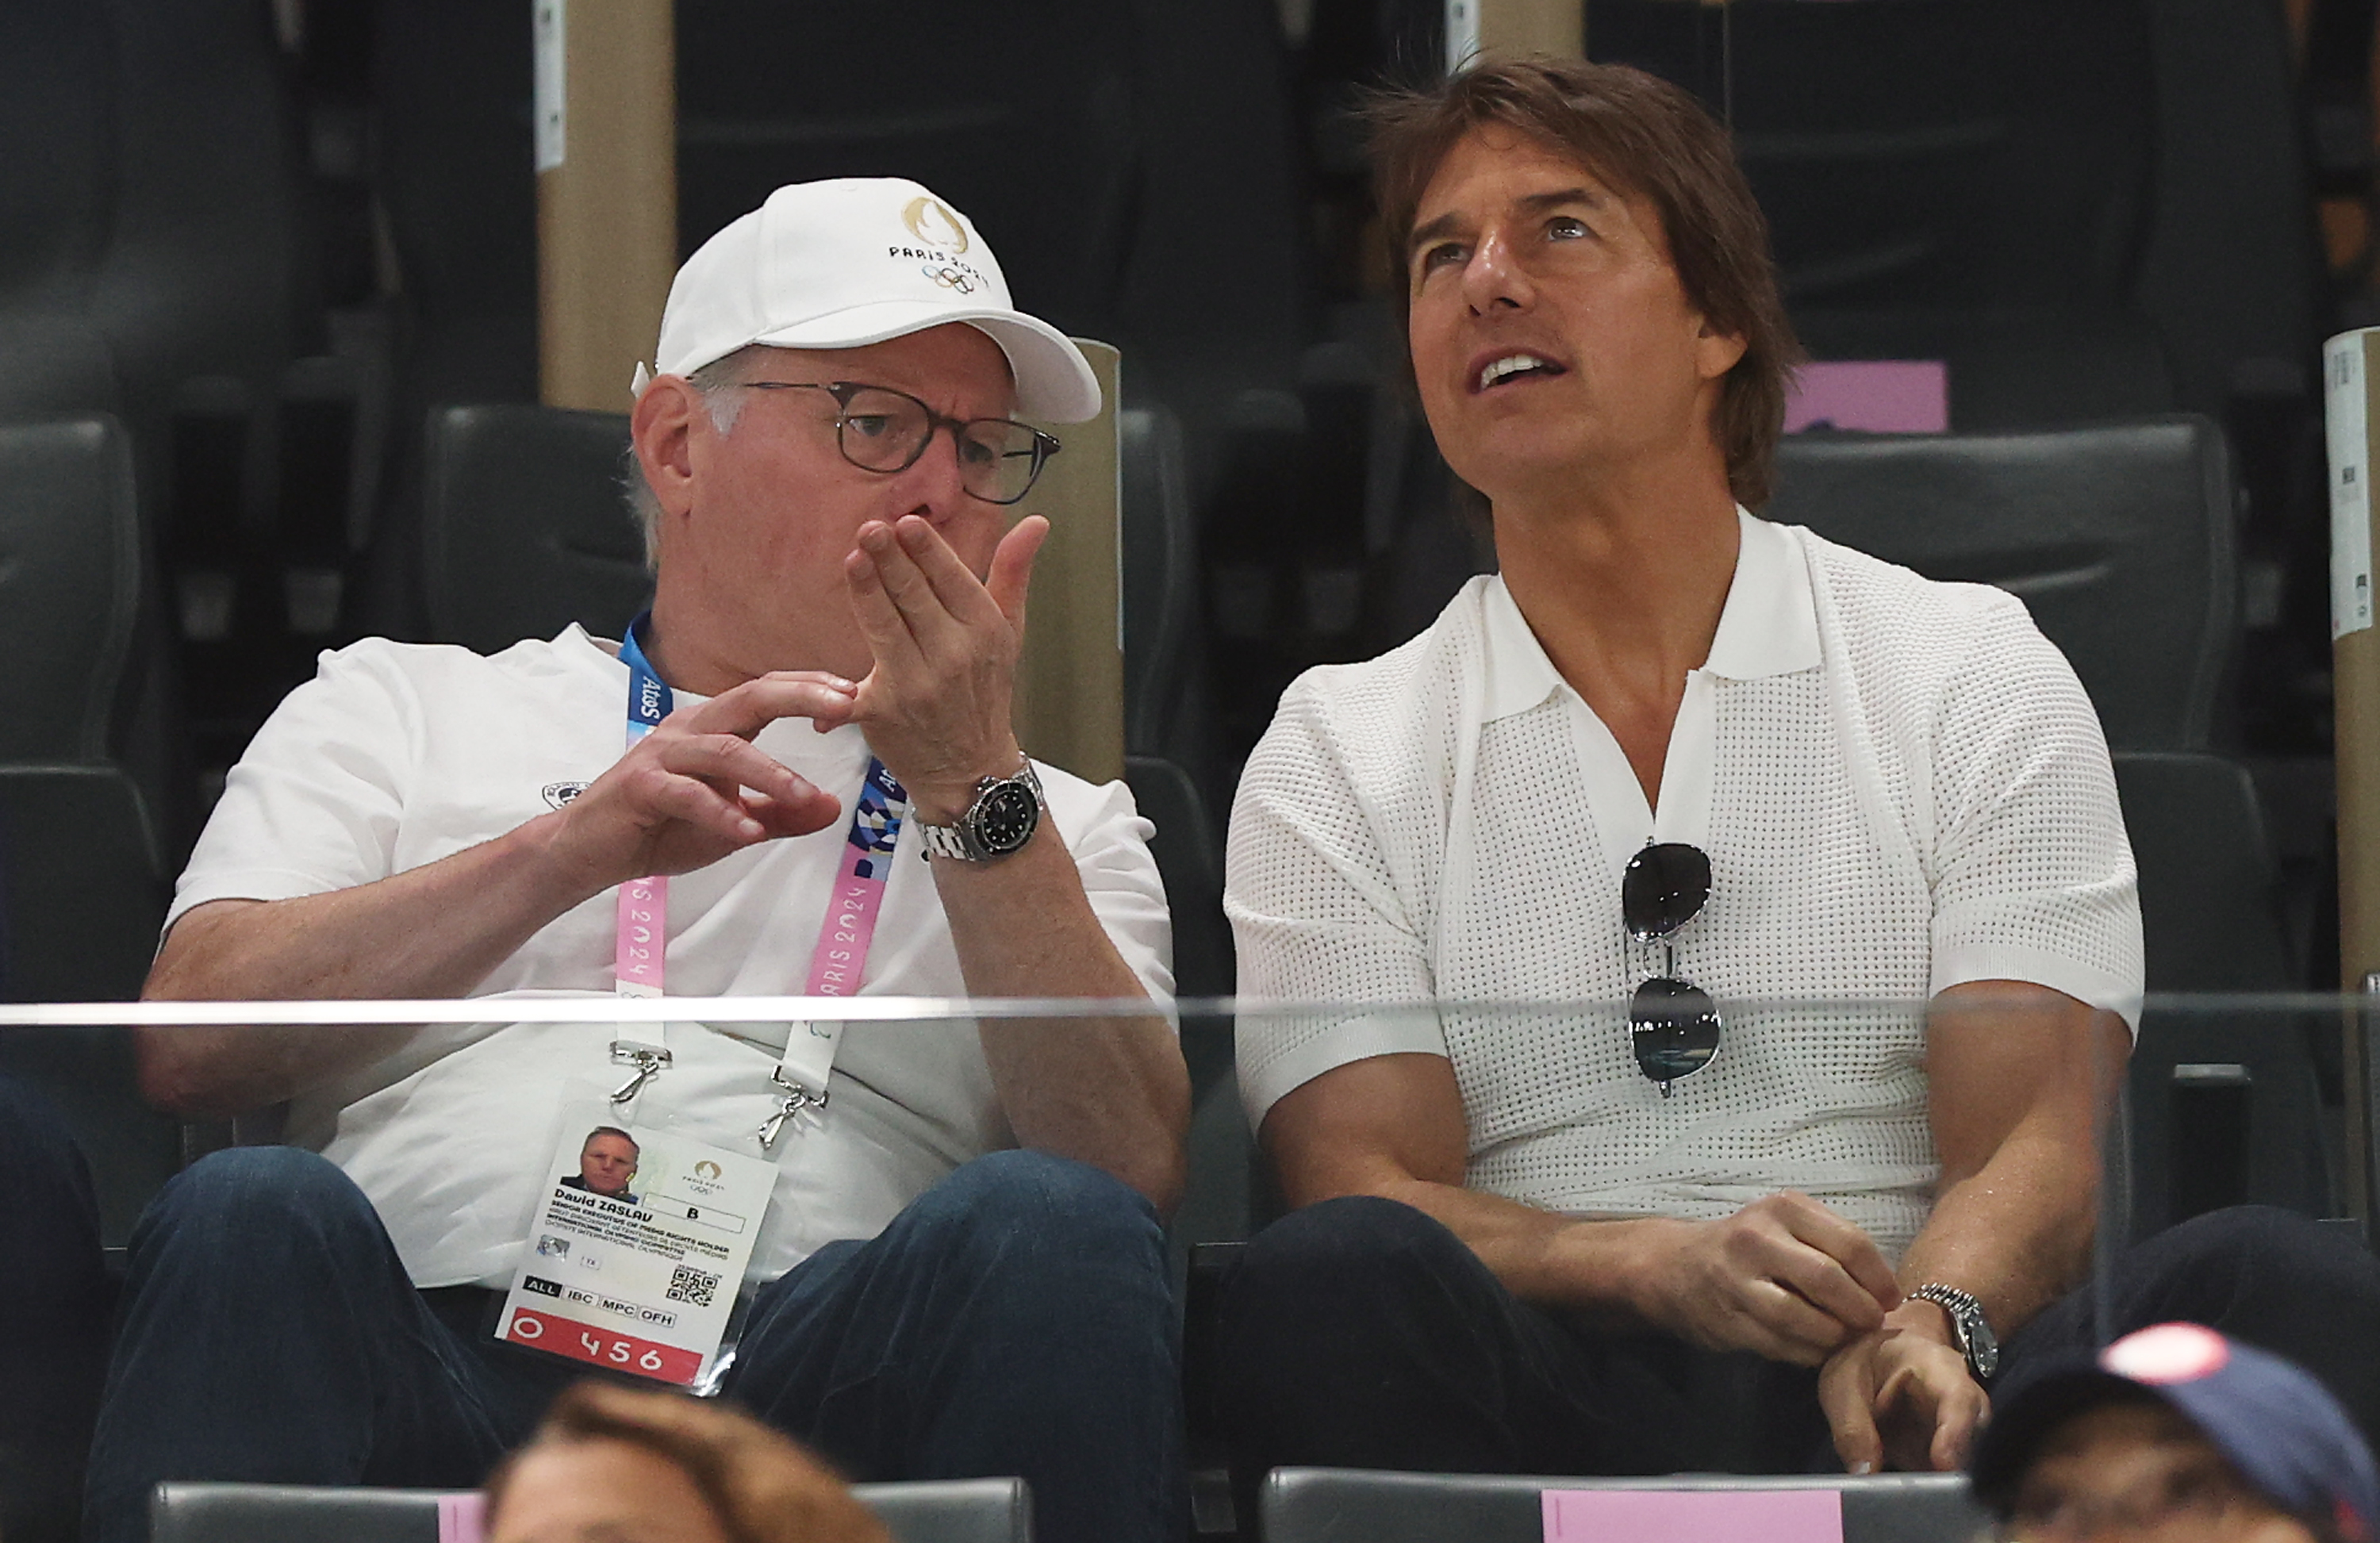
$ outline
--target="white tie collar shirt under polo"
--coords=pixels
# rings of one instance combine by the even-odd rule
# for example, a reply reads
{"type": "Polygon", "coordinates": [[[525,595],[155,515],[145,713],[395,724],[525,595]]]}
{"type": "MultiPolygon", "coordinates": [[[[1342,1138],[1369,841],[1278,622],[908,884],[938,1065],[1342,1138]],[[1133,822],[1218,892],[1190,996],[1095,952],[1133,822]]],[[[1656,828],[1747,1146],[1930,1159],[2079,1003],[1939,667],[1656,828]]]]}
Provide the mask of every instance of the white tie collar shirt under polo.
{"type": "Polygon", "coordinates": [[[1312,670],[1293,685],[1245,772],[1232,818],[1227,887],[1243,998],[1347,1007],[1269,1014],[1253,1002],[1239,1021],[1239,1075],[1252,1124],[1286,1093],[1340,1065],[1385,1053],[1448,1056],[1464,1101],[1470,1186],[1568,1215],[1722,1217],[1779,1188],[1800,1188],[1855,1222],[1896,1257],[1923,1227],[1940,1167],[1927,1118],[1923,1001],[1950,986],[1986,978],[2036,982],[2136,1021],[2143,963],[2135,876],[2103,734],[2072,669],[2011,595],[1980,585],[1945,584],[1742,511],[1739,560],[1707,662],[1689,674],[1653,808],[1613,735],[1556,671],[1499,577],[1474,579],[1421,636],[1375,661],[1312,670]],[[1619,903],[1625,863],[1649,841],[1689,842],[1711,856],[1710,902],[1676,938],[1676,975],[1711,992],[1726,1023],[1716,1059],[1664,1096],[1634,1064],[1625,1002],[1668,957],[1627,940],[1619,903]]]}

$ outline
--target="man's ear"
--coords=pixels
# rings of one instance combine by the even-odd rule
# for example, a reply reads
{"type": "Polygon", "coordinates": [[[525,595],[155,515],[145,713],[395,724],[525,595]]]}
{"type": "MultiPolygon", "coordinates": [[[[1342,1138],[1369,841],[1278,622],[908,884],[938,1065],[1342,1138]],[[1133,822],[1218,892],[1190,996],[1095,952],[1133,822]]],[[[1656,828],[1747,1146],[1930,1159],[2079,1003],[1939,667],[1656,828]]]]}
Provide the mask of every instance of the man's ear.
{"type": "Polygon", "coordinates": [[[1742,359],[1748,349],[1748,340],[1741,334],[1721,332],[1706,319],[1700,322],[1695,346],[1700,375],[1706,380],[1715,380],[1728,372],[1742,359]]]}
{"type": "Polygon", "coordinates": [[[664,375],[653,378],[635,405],[631,419],[632,442],[640,468],[666,516],[681,516],[692,506],[696,476],[693,442],[698,416],[705,411],[698,391],[683,376],[664,375]]]}

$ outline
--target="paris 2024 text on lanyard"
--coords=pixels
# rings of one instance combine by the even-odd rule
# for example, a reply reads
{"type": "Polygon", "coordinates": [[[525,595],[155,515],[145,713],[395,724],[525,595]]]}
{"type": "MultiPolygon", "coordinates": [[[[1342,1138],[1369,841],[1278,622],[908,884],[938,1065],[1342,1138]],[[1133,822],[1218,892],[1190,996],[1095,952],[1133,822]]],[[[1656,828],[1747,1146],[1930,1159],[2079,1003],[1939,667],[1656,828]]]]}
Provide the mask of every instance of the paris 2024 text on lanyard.
{"type": "MultiPolygon", "coordinates": [[[[784,1055],[770,1075],[777,1108],[754,1134],[762,1156],[719,1148],[633,1118],[637,1094],[672,1063],[667,1025],[616,1026],[611,1058],[630,1070],[627,1080],[606,1095],[598,1087],[569,1102],[519,1270],[499,1320],[498,1339],[682,1385],[700,1383],[713,1370],[776,1175],[771,1155],[784,1126],[806,1109],[824,1109],[842,1023],[790,1024],[784,1055]]],[[[905,792],[872,756],[845,840],[808,978],[807,995],[852,995],[860,985],[907,804],[905,792]]],[[[629,881],[617,891],[614,988],[623,997],[657,998],[664,994],[669,879],[658,875],[629,881]]],[[[631,747],[673,711],[673,692],[652,669],[637,638],[647,619],[640,615],[624,638],[619,656],[629,671],[625,741],[631,747]]]]}

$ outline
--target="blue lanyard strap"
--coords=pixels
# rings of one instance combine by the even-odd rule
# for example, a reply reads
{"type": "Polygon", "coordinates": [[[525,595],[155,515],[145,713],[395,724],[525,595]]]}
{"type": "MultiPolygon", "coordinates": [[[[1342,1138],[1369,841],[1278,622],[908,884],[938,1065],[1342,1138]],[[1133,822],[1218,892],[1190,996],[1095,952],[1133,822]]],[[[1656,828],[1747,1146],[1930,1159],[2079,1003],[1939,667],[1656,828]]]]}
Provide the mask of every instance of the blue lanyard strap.
{"type": "Polygon", "coordinates": [[[638,641],[637,635],[650,625],[650,611],[639,614],[625,630],[618,655],[629,670],[630,679],[626,708],[627,741],[632,745],[664,720],[674,709],[674,693],[652,668],[638,641]]]}

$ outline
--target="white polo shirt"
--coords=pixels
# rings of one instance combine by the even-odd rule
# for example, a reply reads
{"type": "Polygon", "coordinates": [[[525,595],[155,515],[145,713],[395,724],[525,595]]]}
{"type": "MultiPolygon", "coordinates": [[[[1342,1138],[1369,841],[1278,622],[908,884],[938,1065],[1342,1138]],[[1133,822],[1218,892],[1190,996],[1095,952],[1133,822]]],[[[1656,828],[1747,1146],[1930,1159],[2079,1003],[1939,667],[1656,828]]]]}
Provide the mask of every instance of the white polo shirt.
{"type": "Polygon", "coordinates": [[[1293,685],[1243,777],[1231,824],[1227,890],[1243,997],[1349,1005],[1346,1011],[1241,1016],[1238,1074],[1251,1122],[1303,1083],[1347,1062],[1400,1051],[1450,1056],[1465,1106],[1470,1185],[1560,1213],[1718,1218],[1780,1187],[1801,1188],[1847,1216],[1896,1257],[1922,1227],[1940,1168],[1926,1116],[1923,999],[1966,980],[2022,979],[2134,1016],[2143,965],[2134,870],[2098,719],[2067,662],[2012,596],[1984,586],[1937,583],[1812,535],[1742,515],[1739,562],[1706,666],[1689,673],[1654,810],[1611,733],[1557,673],[1499,577],[1474,579],[1424,634],[1378,660],[1310,671],[1293,685]],[[1619,904],[1624,865],[1648,841],[1691,842],[1712,858],[1710,902],[1678,938],[1677,973],[1717,998],[1726,1025],[1716,1060],[1663,1096],[1633,1063],[1625,1002],[1667,959],[1627,942],[1619,904]]]}
{"type": "MultiPolygon", "coordinates": [[[[278,707],[237,767],[180,882],[168,919],[216,898],[282,899],[355,887],[427,864],[512,831],[599,775],[622,756],[628,674],[615,649],[574,627],[486,658],[459,648],[368,640],[322,656],[319,674],[278,707]]],[[[424,1028],[387,1058],[311,1089],[291,1105],[287,1137],[338,1162],[371,1200],[418,1286],[510,1283],[569,1095],[619,1085],[608,1025],[506,1023],[502,997],[613,997],[614,893],[606,890],[545,926],[471,994],[491,999],[489,1023],[424,1028]]],[[[798,1121],[774,1148],[779,1182],[753,1255],[752,1278],[774,1279],[828,1240],[873,1236],[914,1197],[968,1159],[1014,1144],[971,1019],[930,1024],[852,1023],[843,1035],[825,1112],[798,1121]]],[[[817,735],[807,721],[780,720],[759,735],[757,746],[843,801],[845,818],[811,835],[765,843],[670,881],[666,985],[671,995],[801,995],[868,750],[857,727],[817,735]]],[[[1134,973],[1160,999],[1171,994],[1170,923],[1144,820],[1121,783],[1099,786],[1041,765],[1050,823],[1075,858],[1095,912],[1134,973]]],[[[634,1117],[754,1156],[787,1031],[783,1023],[670,1027],[674,1063],[638,1096],[634,1117]]],[[[861,995],[963,997],[966,988],[921,844],[905,833],[888,881],[861,995]]]]}

